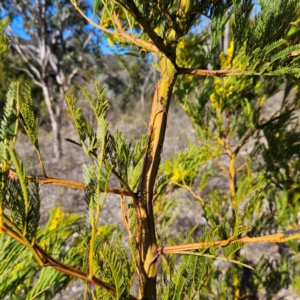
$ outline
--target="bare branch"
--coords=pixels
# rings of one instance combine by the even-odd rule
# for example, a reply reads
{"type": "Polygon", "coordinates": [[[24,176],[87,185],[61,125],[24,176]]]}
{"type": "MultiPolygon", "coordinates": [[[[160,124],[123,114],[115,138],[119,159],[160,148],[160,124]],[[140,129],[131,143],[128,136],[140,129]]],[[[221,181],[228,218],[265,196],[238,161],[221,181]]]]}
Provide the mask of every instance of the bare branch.
{"type": "Polygon", "coordinates": [[[159,247],[157,250],[158,253],[175,253],[179,251],[192,250],[202,249],[207,248],[222,246],[226,246],[230,244],[235,242],[248,243],[284,243],[288,241],[300,238],[300,230],[290,230],[292,231],[283,232],[271,235],[256,237],[250,237],[246,236],[241,238],[230,238],[227,240],[204,242],[190,244],[171,246],[159,247]]]}
{"type": "Polygon", "coordinates": [[[88,35],[86,39],[83,44],[82,50],[85,50],[94,33],[92,30],[88,35]]]}
{"type": "MultiPolygon", "coordinates": [[[[39,178],[38,179],[39,184],[49,184],[67,187],[82,190],[85,188],[84,183],[75,181],[68,180],[57,178],[52,177],[48,177],[43,179],[39,178]]],[[[132,193],[132,192],[117,189],[113,188],[108,188],[106,192],[112,194],[114,194],[135,197],[132,193]]],[[[18,180],[18,177],[15,171],[11,170],[10,169],[9,177],[14,180],[18,180]]],[[[27,176],[27,180],[30,182],[34,181],[35,177],[31,176],[27,176]]],[[[105,192],[103,191],[102,191],[100,192],[105,192]]]]}
{"type": "Polygon", "coordinates": [[[20,46],[21,46],[17,38],[15,38],[11,29],[11,27],[8,27],[9,37],[10,38],[12,42],[12,46],[14,47],[21,57],[22,59],[28,66],[38,79],[39,80],[41,81],[42,79],[40,71],[30,62],[24,53],[20,46]]]}
{"type": "Polygon", "coordinates": [[[208,70],[193,68],[177,68],[178,75],[179,74],[186,74],[199,76],[206,77],[215,76],[220,77],[230,75],[240,75],[242,71],[242,69],[241,68],[235,69],[229,69],[229,68],[222,70],[208,70]]]}
{"type": "Polygon", "coordinates": [[[149,37],[153,42],[154,45],[163,53],[169,58],[172,63],[176,66],[176,62],[175,51],[173,51],[171,47],[165,45],[164,41],[154,30],[150,25],[146,18],[144,18],[138,8],[132,0],[129,0],[124,4],[117,0],[116,1],[116,3],[125,8],[133,17],[136,21],[141,26],[143,30],[149,37]]]}
{"type": "Polygon", "coordinates": [[[121,32],[108,30],[108,29],[96,23],[91,19],[87,17],[84,13],[79,7],[76,2],[76,0],[71,0],[72,3],[78,12],[92,25],[104,32],[113,35],[117,35],[127,40],[131,43],[139,47],[141,47],[147,50],[148,51],[158,54],[159,53],[159,49],[153,44],[137,38],[132,35],[125,32],[126,31],[121,32]]]}
{"type": "Polygon", "coordinates": [[[75,67],[77,68],[74,68],[70,75],[68,77],[66,84],[68,86],[70,86],[72,80],[74,76],[78,73],[79,69],[79,67],[75,67]]]}
{"type": "Polygon", "coordinates": [[[27,69],[26,68],[14,67],[17,70],[19,70],[24,72],[32,79],[34,83],[42,88],[43,88],[43,84],[42,84],[38,81],[37,81],[31,72],[27,69]]]}
{"type": "MultiPolygon", "coordinates": [[[[87,46],[89,42],[92,38],[93,34],[92,30],[88,35],[83,44],[82,51],[81,55],[78,57],[78,61],[80,62],[84,59],[83,58],[84,51],[87,46]]],[[[73,78],[79,71],[80,70],[79,67],[75,67],[77,68],[74,68],[70,75],[67,78],[67,80],[65,84],[69,87],[73,78]]]]}

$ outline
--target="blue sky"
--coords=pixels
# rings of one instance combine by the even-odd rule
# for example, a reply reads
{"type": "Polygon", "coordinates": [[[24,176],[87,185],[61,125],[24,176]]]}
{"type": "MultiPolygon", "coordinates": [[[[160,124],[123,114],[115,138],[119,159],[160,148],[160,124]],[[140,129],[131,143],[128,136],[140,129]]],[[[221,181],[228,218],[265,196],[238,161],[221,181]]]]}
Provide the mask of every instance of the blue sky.
{"type": "MultiPolygon", "coordinates": [[[[11,26],[13,30],[16,35],[22,37],[22,38],[30,40],[30,36],[27,35],[25,30],[23,28],[23,23],[21,18],[16,18],[12,21],[11,26]]],[[[101,41],[101,45],[100,43],[99,46],[104,54],[112,54],[111,48],[111,46],[109,46],[107,42],[107,38],[104,37],[101,41]]],[[[253,4],[254,2],[256,12],[260,12],[260,6],[257,0],[253,1],[253,4]]],[[[88,14],[89,17],[93,17],[93,13],[91,9],[90,11],[89,9],[88,14]]],[[[5,12],[5,10],[1,10],[3,11],[0,11],[0,18],[2,18],[5,12]]],[[[92,0],[87,0],[87,1],[92,7],[92,0]]],[[[116,46],[115,49],[112,49],[113,51],[117,51],[117,50],[116,46]]],[[[97,21],[96,16],[94,16],[94,20],[97,21]]],[[[207,21],[205,21],[205,24],[207,24],[207,21]]]]}
{"type": "MultiPolygon", "coordinates": [[[[30,36],[28,35],[24,29],[23,25],[23,21],[21,17],[15,17],[10,24],[11,27],[15,35],[27,40],[30,40],[30,36]]],[[[111,46],[108,45],[106,36],[101,40],[101,44],[99,44],[99,46],[104,54],[112,54],[112,51],[110,50],[111,46]]],[[[8,11],[4,10],[0,10],[0,18],[2,18],[6,16],[8,11]]],[[[92,9],[88,11],[88,16],[93,18],[94,20],[94,21],[98,21],[97,20],[96,16],[93,17],[93,13],[92,9]]],[[[87,1],[90,5],[92,8],[92,0],[87,0],[87,1]]]]}

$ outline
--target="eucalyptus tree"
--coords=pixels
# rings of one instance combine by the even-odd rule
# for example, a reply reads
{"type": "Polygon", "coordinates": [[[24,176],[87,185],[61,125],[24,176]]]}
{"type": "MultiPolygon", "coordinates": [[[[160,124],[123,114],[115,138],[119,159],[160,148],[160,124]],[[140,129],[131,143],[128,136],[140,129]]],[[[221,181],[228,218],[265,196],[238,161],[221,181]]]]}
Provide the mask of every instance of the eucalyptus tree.
{"type": "MultiPolygon", "coordinates": [[[[8,29],[8,36],[12,47],[24,62],[25,66],[15,66],[17,69],[26,73],[32,78],[33,82],[41,88],[43,92],[43,96],[49,115],[54,141],[54,154],[56,158],[61,157],[61,126],[62,108],[64,101],[64,92],[67,92],[76,76],[80,75],[80,70],[87,67],[88,61],[84,58],[88,51],[93,51],[92,40],[92,30],[87,26],[86,22],[75,13],[73,8],[69,1],[45,1],[41,0],[31,1],[26,0],[22,1],[10,0],[6,0],[1,2],[2,11],[8,13],[12,21],[12,25],[8,29]]],[[[88,8],[88,4],[79,4],[85,12],[88,8]]]]}
{"type": "MultiPolygon", "coordinates": [[[[103,88],[96,84],[96,95],[91,95],[85,88],[81,89],[93,113],[93,120],[86,120],[74,97],[65,97],[78,134],[78,139],[71,142],[82,149],[92,162],[83,169],[84,183],[51,177],[39,178],[28,176],[14,147],[18,125],[22,124],[38,154],[43,169],[38,143],[37,123],[31,108],[32,99],[28,87],[21,95],[17,83],[10,86],[0,133],[1,183],[0,230],[27,248],[41,267],[48,267],[88,282],[83,295],[97,299],[236,299],[258,297],[262,288],[268,296],[289,285],[300,294],[299,256],[297,240],[300,236],[298,215],[299,209],[299,168],[300,160],[299,125],[294,114],[299,108],[299,93],[297,89],[300,75],[299,60],[300,56],[299,33],[297,14],[300,8],[297,0],[261,0],[259,13],[253,13],[254,0],[195,1],[183,0],[179,1],[99,0],[94,2],[94,13],[100,14],[97,22],[85,14],[76,1],[72,0],[75,9],[92,25],[112,39],[113,43],[138,49],[142,56],[151,55],[153,64],[161,73],[153,91],[152,109],[146,135],[128,142],[122,132],[109,132],[107,119],[108,101],[103,88]],[[39,200],[37,191],[39,184],[53,184],[85,190],[88,226],[82,233],[85,237],[70,250],[83,253],[82,268],[70,264],[69,255],[65,262],[59,257],[50,254],[38,231],[39,200]],[[168,113],[173,94],[179,100],[183,110],[191,117],[198,139],[198,144],[192,144],[161,165],[161,160],[168,118],[172,117],[168,113]],[[178,233],[173,239],[162,233],[175,217],[176,195],[177,189],[185,189],[200,205],[199,211],[193,213],[203,215],[207,226],[195,237],[191,236],[196,226],[187,232],[178,233]],[[246,268],[253,269],[252,263],[245,260],[242,250],[247,243],[287,243],[288,256],[279,261],[261,260],[255,264],[256,274],[246,273],[246,268]],[[99,224],[108,193],[119,195],[122,219],[128,238],[123,241],[123,234],[99,224]],[[279,109],[270,117],[263,114],[267,99],[284,82],[284,97],[279,109]],[[229,18],[232,25],[232,41],[226,55],[218,52],[219,42],[229,18]],[[210,19],[211,30],[196,38],[194,25],[203,19],[210,19]],[[211,179],[226,182],[222,187],[206,189],[211,179]],[[216,266],[216,260],[226,261],[226,272],[216,266]],[[112,175],[118,180],[119,187],[110,187],[112,175]],[[131,290],[138,277],[138,296],[131,290]],[[123,242],[127,242],[129,247],[125,248],[123,242]],[[251,148],[246,147],[253,141],[251,148]]],[[[41,276],[35,295],[42,295],[50,276],[41,276]]]]}

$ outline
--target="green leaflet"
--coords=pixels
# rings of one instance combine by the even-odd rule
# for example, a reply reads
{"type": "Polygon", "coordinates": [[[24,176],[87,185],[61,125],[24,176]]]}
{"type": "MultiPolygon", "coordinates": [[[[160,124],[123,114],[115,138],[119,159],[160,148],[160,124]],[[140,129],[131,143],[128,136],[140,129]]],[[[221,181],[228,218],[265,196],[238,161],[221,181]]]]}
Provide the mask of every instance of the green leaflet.
{"type": "Polygon", "coordinates": [[[96,289],[97,299],[126,299],[130,292],[132,277],[135,271],[135,266],[129,260],[125,249],[121,245],[122,234],[115,235],[115,228],[111,228],[110,233],[103,234],[108,231],[103,225],[103,231],[99,230],[95,242],[95,246],[94,263],[95,273],[100,278],[116,287],[116,298],[111,295],[102,289],[98,288],[96,289]]]}
{"type": "MultiPolygon", "coordinates": [[[[14,240],[2,234],[0,236],[0,248],[1,246],[0,257],[1,261],[0,268],[0,297],[4,299],[7,295],[12,300],[28,299],[27,300],[35,299],[48,300],[53,299],[53,295],[65,287],[69,283],[71,278],[51,268],[47,268],[41,269],[35,261],[29,250],[22,245],[17,243],[14,240]]],[[[78,240],[72,242],[72,234],[77,231],[80,217],[73,215],[69,216],[65,215],[58,216],[62,211],[56,208],[51,211],[47,226],[38,230],[37,235],[37,243],[49,252],[55,254],[59,252],[63,262],[75,266],[79,263],[82,258],[82,241],[78,240]],[[66,254],[65,250],[67,243],[71,248],[66,254]]]]}
{"type": "Polygon", "coordinates": [[[33,101],[32,99],[30,87],[26,85],[24,91],[21,96],[20,106],[21,118],[21,122],[32,144],[36,149],[38,152],[39,150],[38,135],[38,119],[34,117],[33,108],[33,101]]]}
{"type": "Polygon", "coordinates": [[[136,190],[138,182],[142,169],[142,160],[146,147],[146,136],[141,136],[139,140],[135,143],[133,138],[128,144],[125,137],[121,132],[117,131],[114,135],[110,134],[107,143],[106,150],[110,162],[113,167],[113,171],[116,176],[121,180],[121,182],[127,190],[136,190]]]}
{"type": "MultiPolygon", "coordinates": [[[[196,250],[195,255],[183,255],[180,262],[176,262],[176,258],[172,255],[166,256],[167,266],[164,261],[162,265],[161,276],[158,287],[161,299],[182,299],[182,295],[186,295],[190,300],[194,296],[202,293],[203,285],[209,275],[209,271],[213,264],[213,259],[208,259],[196,250]]],[[[176,244],[189,244],[196,241],[191,236],[197,226],[195,226],[188,231],[185,238],[181,237],[176,242],[176,244]]],[[[205,241],[212,240],[216,231],[216,229],[207,231],[207,233],[205,241]]],[[[215,253],[215,249],[211,253],[215,253]]],[[[205,248],[203,252],[207,250],[205,248]]]]}
{"type": "Polygon", "coordinates": [[[9,88],[7,95],[7,100],[4,109],[3,117],[1,121],[0,128],[0,157],[4,158],[7,156],[6,151],[6,147],[11,143],[15,144],[18,127],[18,118],[20,106],[19,83],[12,83],[9,88]]]}
{"type": "Polygon", "coordinates": [[[4,110],[3,117],[0,123],[0,206],[1,214],[3,213],[4,207],[3,205],[6,199],[7,189],[7,180],[9,171],[11,164],[10,156],[9,151],[9,147],[13,147],[15,142],[18,128],[19,99],[19,83],[12,83],[7,94],[7,101],[4,110]]]}
{"type": "Polygon", "coordinates": [[[96,97],[89,94],[87,90],[84,88],[80,86],[80,88],[85,97],[90,105],[91,108],[97,121],[100,118],[106,118],[108,109],[108,100],[106,96],[106,92],[105,88],[101,88],[97,81],[95,85],[96,89],[96,97]]]}
{"type": "Polygon", "coordinates": [[[254,5],[251,0],[234,0],[233,3],[233,18],[234,16],[233,33],[234,47],[235,53],[238,53],[244,44],[247,39],[248,35],[248,29],[250,25],[249,17],[254,5]]]}
{"type": "Polygon", "coordinates": [[[220,5],[216,8],[214,12],[214,16],[212,20],[211,28],[212,32],[211,37],[211,52],[213,52],[218,45],[220,37],[221,37],[224,31],[225,27],[226,24],[232,15],[233,11],[231,10],[228,11],[229,5],[225,3],[224,5],[220,5]]]}
{"type": "Polygon", "coordinates": [[[2,57],[2,55],[10,49],[10,47],[7,43],[7,39],[4,33],[5,28],[7,27],[10,21],[10,19],[9,18],[5,18],[0,20],[0,60],[2,57]]]}

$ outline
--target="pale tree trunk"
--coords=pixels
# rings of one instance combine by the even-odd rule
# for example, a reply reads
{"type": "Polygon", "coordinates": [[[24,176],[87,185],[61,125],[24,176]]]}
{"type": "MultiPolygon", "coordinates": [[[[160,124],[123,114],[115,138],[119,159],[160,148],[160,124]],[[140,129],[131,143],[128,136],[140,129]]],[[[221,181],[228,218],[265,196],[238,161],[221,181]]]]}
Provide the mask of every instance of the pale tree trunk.
{"type": "Polygon", "coordinates": [[[223,51],[225,57],[227,57],[228,53],[229,43],[230,28],[230,24],[229,19],[227,23],[226,23],[223,36],[222,35],[219,39],[219,47],[220,51],[223,51]]]}
{"type": "MultiPolygon", "coordinates": [[[[62,91],[55,94],[57,88],[62,87],[66,92],[71,85],[73,79],[78,72],[84,53],[84,51],[92,37],[92,31],[87,35],[82,45],[82,48],[77,50],[72,56],[76,58],[74,61],[74,69],[71,71],[61,63],[66,55],[71,55],[64,49],[68,49],[67,44],[71,42],[69,37],[64,37],[64,33],[68,28],[67,20],[70,16],[70,12],[59,12],[56,27],[49,31],[49,12],[51,15],[51,5],[55,5],[51,1],[33,0],[34,5],[27,6],[26,13],[20,1],[13,0],[14,12],[24,23],[29,22],[28,30],[23,29],[31,38],[30,42],[20,41],[19,37],[14,34],[12,29],[8,26],[8,33],[12,47],[17,51],[27,68],[17,68],[28,74],[32,79],[34,83],[41,87],[49,116],[53,135],[53,143],[54,158],[58,159],[62,156],[61,133],[61,126],[62,108],[64,101],[62,91]],[[61,48],[65,51],[56,51],[61,48]],[[50,80],[50,73],[53,78],[50,80]]],[[[2,4],[0,0],[0,9],[5,9],[2,4]]]]}
{"type": "Polygon", "coordinates": [[[224,34],[223,47],[224,55],[226,56],[228,55],[227,51],[229,47],[229,36],[230,26],[229,21],[228,21],[225,26],[224,34]]]}
{"type": "Polygon", "coordinates": [[[42,87],[44,98],[49,115],[53,134],[53,147],[54,157],[56,160],[60,158],[62,154],[61,137],[60,130],[61,132],[61,104],[59,103],[56,107],[56,111],[53,110],[51,103],[53,99],[52,98],[51,93],[47,85],[46,84],[42,87]]]}

